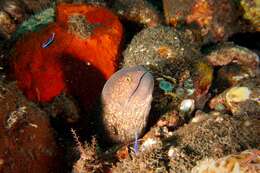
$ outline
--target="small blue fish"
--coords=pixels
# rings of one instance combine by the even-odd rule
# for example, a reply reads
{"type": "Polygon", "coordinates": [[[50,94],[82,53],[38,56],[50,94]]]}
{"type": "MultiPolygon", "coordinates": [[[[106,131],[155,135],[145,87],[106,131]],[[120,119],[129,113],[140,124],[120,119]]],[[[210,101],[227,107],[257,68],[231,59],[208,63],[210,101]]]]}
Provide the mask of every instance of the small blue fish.
{"type": "Polygon", "coordinates": [[[134,146],[134,153],[137,154],[138,152],[138,137],[137,133],[135,133],[135,137],[134,146]]]}
{"type": "Polygon", "coordinates": [[[52,34],[47,41],[43,43],[41,47],[44,48],[48,48],[50,44],[51,45],[52,44],[54,40],[55,34],[53,31],[52,34]]]}

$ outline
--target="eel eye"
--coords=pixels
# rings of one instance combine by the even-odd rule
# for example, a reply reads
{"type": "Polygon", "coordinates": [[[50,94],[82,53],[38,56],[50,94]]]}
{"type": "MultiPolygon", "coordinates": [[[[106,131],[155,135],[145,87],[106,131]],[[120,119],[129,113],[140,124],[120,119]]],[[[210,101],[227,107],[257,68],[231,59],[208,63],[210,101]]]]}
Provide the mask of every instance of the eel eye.
{"type": "Polygon", "coordinates": [[[129,75],[125,77],[127,78],[125,80],[130,83],[132,80],[132,79],[129,75]]]}

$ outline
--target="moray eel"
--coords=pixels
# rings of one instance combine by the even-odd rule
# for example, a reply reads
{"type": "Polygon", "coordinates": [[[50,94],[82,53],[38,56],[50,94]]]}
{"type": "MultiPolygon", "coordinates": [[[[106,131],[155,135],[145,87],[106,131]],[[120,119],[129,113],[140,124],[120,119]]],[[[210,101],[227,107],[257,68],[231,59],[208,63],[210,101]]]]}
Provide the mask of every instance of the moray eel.
{"type": "Polygon", "coordinates": [[[111,76],[111,77],[106,83],[102,91],[101,100],[102,98],[102,119],[105,130],[105,134],[108,138],[114,142],[119,143],[125,143],[131,141],[135,139],[135,134],[142,135],[146,126],[151,106],[153,89],[154,89],[154,81],[153,77],[150,72],[146,70],[143,66],[134,66],[136,67],[125,68],[121,69],[111,76]]]}

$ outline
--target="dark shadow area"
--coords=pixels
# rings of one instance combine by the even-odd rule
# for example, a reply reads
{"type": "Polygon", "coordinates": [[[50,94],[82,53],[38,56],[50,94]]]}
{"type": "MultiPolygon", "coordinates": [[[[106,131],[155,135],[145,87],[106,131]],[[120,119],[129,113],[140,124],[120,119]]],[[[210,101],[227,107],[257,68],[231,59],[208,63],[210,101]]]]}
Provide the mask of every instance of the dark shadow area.
{"type": "MultiPolygon", "coordinates": [[[[77,59],[71,56],[66,55],[60,58],[62,68],[66,82],[66,92],[74,98],[76,102],[76,105],[80,107],[79,116],[80,114],[79,120],[75,123],[69,123],[61,116],[54,117],[51,121],[52,125],[57,132],[57,139],[60,146],[65,150],[64,158],[66,161],[67,165],[64,165],[65,170],[72,170],[74,164],[79,158],[80,154],[77,147],[77,142],[71,131],[72,129],[76,131],[75,132],[82,145],[83,146],[86,141],[90,142],[93,136],[97,136],[100,132],[102,128],[97,122],[99,117],[100,109],[98,101],[103,87],[106,81],[104,77],[100,71],[95,67],[77,59]]],[[[97,137],[99,141],[101,139],[97,137]]]]}
{"type": "Polygon", "coordinates": [[[152,4],[160,13],[163,13],[163,4],[162,0],[148,0],[148,2],[152,4]]]}
{"type": "Polygon", "coordinates": [[[124,27],[124,34],[125,34],[124,38],[124,42],[122,48],[122,50],[125,50],[128,45],[136,34],[142,30],[144,26],[131,21],[129,21],[121,19],[121,22],[124,27]]]}
{"type": "Polygon", "coordinates": [[[77,161],[79,157],[79,153],[75,150],[75,142],[73,139],[73,137],[70,128],[63,119],[59,118],[51,118],[51,120],[50,122],[52,126],[55,130],[57,134],[56,140],[59,147],[62,151],[63,154],[62,159],[64,162],[61,169],[62,169],[62,172],[59,173],[71,173],[72,167],[73,169],[73,164],[77,161]]]}
{"type": "Polygon", "coordinates": [[[255,52],[259,55],[260,55],[260,32],[257,32],[253,33],[240,33],[236,34],[231,37],[230,37],[228,41],[231,41],[240,46],[246,47],[247,48],[255,52]]]}
{"type": "Polygon", "coordinates": [[[89,111],[96,103],[99,98],[104,84],[105,84],[106,80],[103,75],[97,68],[90,64],[88,64],[73,57],[69,56],[64,56],[61,60],[62,66],[62,70],[64,74],[66,82],[66,89],[70,94],[74,96],[74,98],[78,100],[82,109],[86,111],[89,111]]]}
{"type": "Polygon", "coordinates": [[[91,137],[92,134],[96,134],[96,130],[100,127],[94,123],[99,115],[94,111],[96,107],[104,84],[105,84],[106,80],[101,72],[96,68],[92,65],[89,65],[84,62],[70,56],[65,56],[61,58],[62,65],[62,69],[65,77],[66,83],[66,88],[69,94],[70,94],[75,98],[78,103],[81,110],[81,115],[78,123],[75,127],[80,136],[84,137],[83,141],[91,137]]]}

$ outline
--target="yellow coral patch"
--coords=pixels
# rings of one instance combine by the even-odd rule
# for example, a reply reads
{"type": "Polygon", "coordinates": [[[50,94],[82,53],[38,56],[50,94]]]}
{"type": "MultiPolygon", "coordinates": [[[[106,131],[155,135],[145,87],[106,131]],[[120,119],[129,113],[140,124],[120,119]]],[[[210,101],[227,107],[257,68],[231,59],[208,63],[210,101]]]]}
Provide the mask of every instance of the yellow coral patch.
{"type": "Polygon", "coordinates": [[[251,92],[251,90],[247,87],[234,87],[232,88],[228,91],[226,95],[226,99],[228,103],[233,102],[241,102],[246,100],[249,99],[251,92]]]}
{"type": "Polygon", "coordinates": [[[200,77],[199,78],[200,82],[199,83],[200,87],[204,87],[209,85],[212,81],[213,77],[213,70],[211,66],[206,63],[202,61],[203,62],[198,62],[195,66],[196,70],[200,77]]]}

